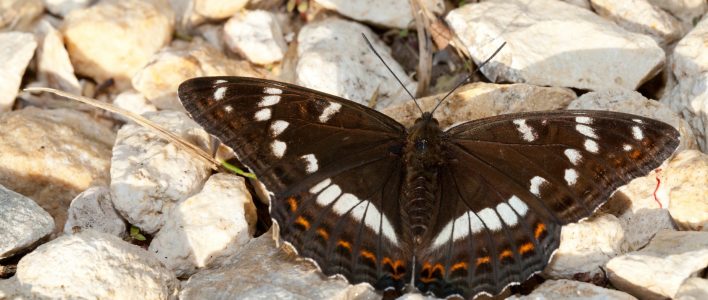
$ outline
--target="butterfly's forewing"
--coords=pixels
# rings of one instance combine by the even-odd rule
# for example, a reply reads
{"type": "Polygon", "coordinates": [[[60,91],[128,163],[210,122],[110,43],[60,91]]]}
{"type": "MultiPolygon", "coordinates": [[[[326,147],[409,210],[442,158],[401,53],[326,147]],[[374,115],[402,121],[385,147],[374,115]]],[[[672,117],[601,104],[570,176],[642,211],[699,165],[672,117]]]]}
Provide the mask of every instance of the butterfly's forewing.
{"type": "Polygon", "coordinates": [[[672,127],[659,121],[627,114],[597,111],[557,111],[506,115],[473,121],[452,128],[446,132],[446,165],[442,168],[440,196],[449,209],[442,205],[429,245],[417,259],[416,273],[416,285],[424,291],[430,291],[439,296],[454,294],[470,297],[482,292],[497,294],[510,284],[522,282],[534,273],[541,271],[558,245],[561,225],[588,217],[621,185],[656,168],[672,154],[679,142],[679,133],[672,127]]]}
{"type": "Polygon", "coordinates": [[[326,275],[342,274],[352,283],[368,282],[378,288],[402,287],[405,276],[410,270],[409,253],[405,253],[402,237],[397,234],[401,229],[398,203],[402,162],[399,156],[406,132],[400,124],[382,114],[347,100],[289,84],[259,79],[234,77],[207,77],[187,80],[179,87],[179,96],[185,108],[198,123],[235,151],[240,161],[255,173],[271,194],[271,216],[279,226],[281,237],[293,245],[300,255],[313,259],[326,275]]]}

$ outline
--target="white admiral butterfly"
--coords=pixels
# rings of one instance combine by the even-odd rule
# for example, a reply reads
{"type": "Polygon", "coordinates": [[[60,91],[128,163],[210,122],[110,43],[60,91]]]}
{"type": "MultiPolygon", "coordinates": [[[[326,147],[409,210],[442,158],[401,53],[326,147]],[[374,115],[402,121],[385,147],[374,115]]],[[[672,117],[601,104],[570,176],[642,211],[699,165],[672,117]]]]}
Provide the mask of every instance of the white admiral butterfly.
{"type": "Polygon", "coordinates": [[[503,115],[467,122],[443,131],[430,113],[425,113],[408,129],[382,113],[342,98],[294,85],[262,79],[235,77],[192,78],[179,86],[179,97],[192,118],[236,152],[239,160],[253,171],[270,192],[271,217],[279,226],[280,236],[303,256],[314,260],[326,275],[341,274],[352,283],[368,282],[378,289],[402,289],[410,281],[421,291],[440,297],[455,295],[470,298],[483,293],[497,294],[510,284],[517,284],[543,269],[558,246],[561,226],[589,216],[621,185],[656,168],[673,153],[679,142],[679,133],[671,126],[656,120],[628,114],[602,111],[548,111],[503,115]]]}

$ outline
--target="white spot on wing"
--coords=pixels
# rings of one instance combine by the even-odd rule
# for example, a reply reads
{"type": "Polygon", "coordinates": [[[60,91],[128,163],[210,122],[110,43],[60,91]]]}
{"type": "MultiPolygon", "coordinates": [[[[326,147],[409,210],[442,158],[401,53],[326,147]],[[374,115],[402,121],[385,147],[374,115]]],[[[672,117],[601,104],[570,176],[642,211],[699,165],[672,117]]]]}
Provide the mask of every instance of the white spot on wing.
{"type": "Polygon", "coordinates": [[[228,87],[218,87],[214,93],[214,99],[218,101],[223,99],[225,95],[227,88],[228,87]]]}
{"type": "Polygon", "coordinates": [[[582,156],[579,151],[578,151],[574,149],[568,149],[564,150],[564,152],[565,155],[573,165],[576,165],[581,161],[582,157],[582,156]]]}
{"type": "Polygon", "coordinates": [[[643,132],[639,126],[633,126],[632,128],[632,132],[634,139],[638,140],[642,140],[644,137],[643,132]]]}
{"type": "Polygon", "coordinates": [[[539,176],[534,176],[530,181],[530,186],[529,191],[533,194],[537,196],[540,196],[540,189],[541,185],[547,182],[547,180],[539,176]]]}
{"type": "Polygon", "coordinates": [[[308,155],[304,155],[301,157],[306,163],[306,171],[308,174],[312,174],[318,170],[318,161],[316,158],[314,154],[306,154],[308,155]]]}
{"type": "Polygon", "coordinates": [[[623,146],[623,150],[625,151],[629,151],[632,150],[632,146],[628,144],[624,144],[623,146]]]}
{"type": "Polygon", "coordinates": [[[599,147],[597,143],[593,140],[589,139],[586,139],[584,143],[584,146],[586,150],[592,153],[598,153],[599,149],[599,147]]]}
{"type": "Polygon", "coordinates": [[[575,120],[578,123],[587,124],[591,124],[593,120],[592,119],[592,118],[585,116],[578,116],[580,117],[576,117],[575,120]]]}
{"type": "Polygon", "coordinates": [[[635,122],[641,124],[643,124],[643,121],[640,119],[631,119],[635,122]]]}
{"type": "Polygon", "coordinates": [[[518,215],[523,216],[527,213],[528,209],[528,207],[521,199],[514,195],[508,201],[509,205],[516,211],[518,215]]]}
{"type": "Polygon", "coordinates": [[[271,87],[267,87],[264,89],[264,93],[272,95],[277,95],[282,94],[282,90],[278,88],[271,87]]]}
{"type": "Polygon", "coordinates": [[[317,194],[318,193],[331,184],[331,179],[329,178],[326,179],[320,182],[314,186],[308,191],[313,194],[317,194]]]}
{"type": "Polygon", "coordinates": [[[501,221],[493,209],[489,208],[485,208],[478,212],[477,213],[478,217],[483,221],[487,228],[493,231],[497,231],[501,229],[502,227],[501,221]]]}
{"type": "MultiPolygon", "coordinates": [[[[382,221],[382,216],[378,209],[368,201],[361,201],[352,195],[356,202],[355,206],[351,211],[351,215],[354,219],[359,220],[366,226],[373,230],[374,232],[379,233],[379,226],[381,225],[383,235],[390,241],[395,244],[398,244],[397,238],[392,226],[384,215],[382,221]]],[[[352,194],[345,194],[335,203],[335,207],[343,200],[347,201],[347,205],[355,203],[345,199],[345,196],[352,194]]]]}
{"type": "Polygon", "coordinates": [[[578,176],[577,172],[573,169],[566,169],[565,171],[564,178],[568,185],[570,186],[574,185],[577,181],[578,176]]]}
{"type": "Polygon", "coordinates": [[[218,80],[217,80],[213,83],[216,84],[220,84],[228,82],[225,80],[220,79],[218,80]]]}
{"type": "Polygon", "coordinates": [[[278,158],[282,158],[285,152],[287,147],[286,143],[278,140],[274,140],[271,144],[271,149],[274,155],[278,158]]]}
{"type": "Polygon", "coordinates": [[[505,223],[509,226],[513,226],[517,224],[518,220],[518,216],[516,214],[508,204],[504,202],[501,203],[496,206],[496,210],[499,215],[504,222],[505,223]]]}
{"type": "Polygon", "coordinates": [[[467,237],[468,235],[477,233],[483,230],[484,225],[477,215],[471,212],[466,212],[456,219],[448,223],[438,234],[435,239],[433,244],[433,248],[440,247],[451,240],[454,241],[467,237]],[[453,229],[453,223],[454,225],[454,232],[453,229]]]}
{"type": "Polygon", "coordinates": [[[269,96],[264,96],[260,102],[258,104],[259,107],[265,107],[274,105],[280,102],[280,96],[278,95],[267,95],[269,96]]]}
{"type": "Polygon", "coordinates": [[[256,112],[255,116],[254,117],[256,121],[265,121],[270,119],[271,117],[271,111],[269,108],[265,108],[256,112]]]}
{"type": "Polygon", "coordinates": [[[598,137],[595,133],[594,129],[586,125],[580,125],[580,124],[575,127],[578,132],[588,137],[590,137],[595,139],[599,138],[598,137]]]}
{"type": "Polygon", "coordinates": [[[524,140],[529,142],[533,141],[537,138],[536,134],[531,127],[528,126],[525,119],[518,119],[513,121],[513,123],[517,125],[517,130],[521,133],[524,140]]]}
{"type": "Polygon", "coordinates": [[[322,113],[319,117],[319,121],[322,123],[326,122],[335,114],[341,109],[341,104],[334,102],[330,102],[328,106],[324,109],[322,113]]]}
{"type": "Polygon", "coordinates": [[[224,107],[224,111],[227,113],[231,113],[233,111],[233,107],[230,105],[225,105],[224,107]]]}
{"type": "Polygon", "coordinates": [[[290,124],[286,121],[278,120],[272,122],[270,129],[271,129],[271,135],[272,137],[276,137],[284,131],[289,125],[290,124]]]}
{"type": "MultiPolygon", "coordinates": [[[[336,184],[332,184],[325,189],[317,196],[316,201],[320,206],[326,206],[330,204],[341,195],[342,191],[340,187],[336,184]]],[[[324,183],[324,181],[318,184],[316,187],[324,183]]],[[[326,181],[328,181],[327,184],[329,184],[329,180],[328,178],[326,181]]]]}

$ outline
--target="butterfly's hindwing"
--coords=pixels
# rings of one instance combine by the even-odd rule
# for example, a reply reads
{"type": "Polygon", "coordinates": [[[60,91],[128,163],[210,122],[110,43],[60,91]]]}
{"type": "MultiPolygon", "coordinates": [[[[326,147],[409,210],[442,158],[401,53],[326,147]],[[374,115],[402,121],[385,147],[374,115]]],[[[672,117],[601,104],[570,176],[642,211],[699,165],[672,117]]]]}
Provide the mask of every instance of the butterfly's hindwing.
{"type": "Polygon", "coordinates": [[[399,198],[401,168],[400,151],[403,142],[404,130],[402,126],[388,117],[353,102],[300,87],[278,82],[249,78],[228,77],[193,78],[180,86],[179,93],[182,103],[193,119],[235,151],[240,161],[252,170],[271,193],[271,216],[279,225],[281,237],[292,245],[302,256],[313,259],[326,275],[342,274],[352,283],[367,282],[379,288],[393,287],[400,289],[410,269],[408,255],[403,252],[403,243],[397,235],[401,230],[398,202],[387,200],[399,198]]]}
{"type": "Polygon", "coordinates": [[[458,294],[468,296],[483,292],[494,294],[501,292],[507,285],[522,282],[531,275],[542,270],[559,244],[560,229],[562,225],[588,217],[621,185],[658,167],[678,146],[678,132],[669,125],[650,119],[626,114],[596,111],[561,111],[505,115],[466,123],[447,130],[446,154],[448,158],[441,181],[441,198],[451,209],[433,227],[438,232],[421,258],[416,278],[426,278],[425,264],[432,265],[440,264],[442,272],[435,280],[416,280],[420,289],[440,295],[458,294]],[[454,271],[461,270],[464,265],[467,272],[454,271]]]}

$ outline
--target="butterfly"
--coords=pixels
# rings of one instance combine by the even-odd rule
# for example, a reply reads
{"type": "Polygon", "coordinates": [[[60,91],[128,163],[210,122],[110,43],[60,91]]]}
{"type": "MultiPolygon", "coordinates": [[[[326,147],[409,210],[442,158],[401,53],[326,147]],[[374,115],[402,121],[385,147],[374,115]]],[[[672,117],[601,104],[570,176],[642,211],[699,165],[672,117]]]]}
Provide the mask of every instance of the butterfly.
{"type": "Polygon", "coordinates": [[[402,291],[410,282],[421,292],[441,297],[457,295],[465,298],[498,294],[508,286],[522,282],[543,269],[559,245],[561,226],[589,217],[620,186],[655,169],[673,153],[679,142],[679,133],[671,126],[653,119],[616,112],[580,110],[517,113],[474,120],[443,130],[431,113],[425,113],[409,128],[377,111],[345,99],[292,84],[262,79],[238,77],[202,77],[188,80],[180,85],[178,94],[184,107],[194,120],[236,152],[237,158],[255,174],[269,192],[271,217],[282,239],[304,257],[314,261],[325,275],[341,275],[351,283],[368,283],[377,289],[402,291]]]}

